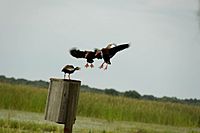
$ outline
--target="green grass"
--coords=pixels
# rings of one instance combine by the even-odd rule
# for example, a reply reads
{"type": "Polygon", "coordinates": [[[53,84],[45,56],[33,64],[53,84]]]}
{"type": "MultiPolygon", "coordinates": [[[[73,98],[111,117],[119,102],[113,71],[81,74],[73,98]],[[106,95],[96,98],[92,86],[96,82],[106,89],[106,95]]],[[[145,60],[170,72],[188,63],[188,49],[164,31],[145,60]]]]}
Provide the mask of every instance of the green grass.
{"type": "Polygon", "coordinates": [[[134,121],[152,123],[162,124],[166,125],[185,126],[200,127],[200,107],[198,106],[194,106],[172,103],[164,103],[160,102],[131,99],[123,97],[114,97],[106,95],[101,94],[87,93],[81,93],[80,96],[79,106],[78,110],[78,114],[82,116],[92,117],[106,119],[109,121],[123,120],[124,121],[134,121]]]}
{"type": "Polygon", "coordinates": [[[62,129],[59,129],[59,127],[55,125],[48,124],[44,124],[33,122],[22,121],[10,120],[0,120],[0,132],[10,132],[8,133],[13,132],[17,132],[15,131],[22,132],[58,132],[62,129]]]}
{"type": "MultiPolygon", "coordinates": [[[[110,122],[117,121],[132,121],[150,123],[154,123],[166,125],[193,127],[200,127],[200,106],[195,106],[173,103],[167,103],[152,101],[141,100],[131,99],[123,97],[117,96],[110,96],[102,94],[98,94],[85,92],[80,92],[79,103],[77,113],[78,116],[92,117],[96,118],[105,119],[110,122]]],[[[22,85],[13,85],[5,83],[0,83],[0,109],[10,109],[27,111],[44,113],[47,94],[47,89],[45,89],[22,85]]]]}
{"type": "MultiPolygon", "coordinates": [[[[73,129],[73,133],[200,133],[200,128],[183,127],[167,126],[156,124],[150,124],[138,122],[116,121],[111,122],[101,119],[82,117],[78,116],[74,125],[73,129]]],[[[44,120],[44,114],[42,113],[26,112],[22,111],[10,110],[0,110],[0,132],[5,133],[36,133],[40,132],[41,133],[45,132],[62,133],[63,131],[63,124],[58,124],[50,122],[44,120]]]]}
{"type": "Polygon", "coordinates": [[[0,108],[3,109],[14,109],[27,111],[36,112],[43,112],[45,107],[46,100],[47,94],[47,89],[43,89],[30,86],[22,85],[15,85],[4,83],[0,83],[0,108]]]}

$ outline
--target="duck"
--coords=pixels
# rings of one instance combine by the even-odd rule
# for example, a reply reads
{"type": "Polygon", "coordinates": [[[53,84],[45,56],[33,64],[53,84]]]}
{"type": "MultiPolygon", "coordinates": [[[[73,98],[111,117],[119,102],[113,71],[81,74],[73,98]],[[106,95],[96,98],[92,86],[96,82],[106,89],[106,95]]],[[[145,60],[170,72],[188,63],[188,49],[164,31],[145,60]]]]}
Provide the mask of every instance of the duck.
{"type": "Polygon", "coordinates": [[[74,73],[76,70],[80,70],[80,67],[75,67],[72,65],[66,65],[62,70],[63,73],[64,71],[64,80],[66,76],[66,73],[68,73],[68,78],[70,81],[70,74],[74,73]]]}
{"type": "Polygon", "coordinates": [[[123,50],[127,48],[129,48],[130,44],[131,43],[127,43],[116,45],[118,44],[112,43],[111,43],[107,45],[107,47],[100,49],[102,50],[97,51],[95,55],[98,56],[100,56],[101,55],[104,61],[99,68],[102,69],[104,67],[104,70],[107,70],[109,64],[110,66],[111,64],[111,63],[110,59],[118,52],[123,50]],[[104,66],[104,64],[106,64],[105,67],[104,66]]]}
{"type": "Polygon", "coordinates": [[[102,56],[100,55],[96,55],[97,49],[96,49],[93,51],[86,51],[88,50],[82,51],[76,48],[72,48],[70,51],[70,53],[73,57],[78,58],[82,58],[86,59],[87,63],[85,64],[85,68],[91,67],[92,69],[94,67],[93,62],[94,64],[94,59],[97,58],[98,59],[102,59],[102,56]]]}

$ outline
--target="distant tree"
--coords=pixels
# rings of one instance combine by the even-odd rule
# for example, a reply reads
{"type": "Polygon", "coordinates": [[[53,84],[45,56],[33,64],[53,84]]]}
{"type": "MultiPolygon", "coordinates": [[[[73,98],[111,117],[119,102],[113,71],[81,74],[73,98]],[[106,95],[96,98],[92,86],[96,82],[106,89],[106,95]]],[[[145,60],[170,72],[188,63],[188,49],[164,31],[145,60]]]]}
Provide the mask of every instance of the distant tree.
{"type": "Polygon", "coordinates": [[[36,81],[31,81],[24,79],[18,79],[12,78],[14,77],[8,78],[6,77],[1,75],[0,78],[0,82],[4,82],[12,84],[16,84],[29,85],[37,87],[48,88],[49,83],[45,81],[40,80],[36,81]]]}
{"type": "Polygon", "coordinates": [[[195,98],[194,99],[190,98],[191,99],[185,99],[180,101],[183,103],[184,103],[196,105],[200,105],[200,100],[195,98]]]}
{"type": "Polygon", "coordinates": [[[126,91],[124,92],[124,96],[127,97],[139,99],[141,96],[138,92],[134,90],[129,90],[131,91],[126,91]]]}
{"type": "Polygon", "coordinates": [[[106,89],[104,90],[105,94],[116,96],[118,96],[120,93],[114,89],[106,89]]]}
{"type": "Polygon", "coordinates": [[[81,85],[82,88],[89,88],[89,86],[87,85],[81,85]]]}
{"type": "Polygon", "coordinates": [[[3,75],[0,75],[0,80],[5,80],[7,78],[3,75]]]}
{"type": "Polygon", "coordinates": [[[86,92],[99,93],[104,93],[104,90],[96,88],[92,88],[87,85],[81,85],[80,89],[82,90],[80,91],[86,92]]]}
{"type": "Polygon", "coordinates": [[[160,101],[169,102],[174,102],[172,103],[179,102],[180,104],[181,101],[175,97],[169,97],[165,96],[161,98],[159,98],[160,101]]]}
{"type": "Polygon", "coordinates": [[[157,98],[152,95],[144,95],[140,98],[147,100],[157,100],[157,98]]]}

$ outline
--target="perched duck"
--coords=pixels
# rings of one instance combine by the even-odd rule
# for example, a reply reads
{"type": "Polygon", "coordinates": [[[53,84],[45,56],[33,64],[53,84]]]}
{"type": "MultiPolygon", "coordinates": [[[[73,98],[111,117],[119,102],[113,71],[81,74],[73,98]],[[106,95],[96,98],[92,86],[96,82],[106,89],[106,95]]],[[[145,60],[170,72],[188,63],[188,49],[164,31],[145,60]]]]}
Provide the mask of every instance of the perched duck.
{"type": "Polygon", "coordinates": [[[85,65],[86,69],[87,68],[90,66],[92,69],[94,67],[93,63],[95,58],[100,59],[102,59],[102,56],[101,55],[97,55],[95,54],[97,50],[91,51],[82,51],[78,49],[74,48],[70,50],[70,53],[73,57],[78,58],[84,58],[88,61],[87,62],[85,65]]]}
{"type": "Polygon", "coordinates": [[[70,74],[74,73],[74,71],[79,70],[80,70],[80,67],[75,67],[72,65],[66,65],[62,70],[63,73],[64,71],[64,80],[67,72],[68,73],[68,77],[70,81],[70,74]]]}
{"type": "Polygon", "coordinates": [[[100,54],[103,58],[104,62],[101,64],[100,69],[104,67],[104,64],[106,64],[105,68],[104,69],[105,71],[108,67],[108,64],[111,64],[110,60],[116,53],[129,47],[131,45],[127,43],[118,45],[114,44],[108,44],[108,46],[104,48],[100,49],[102,50],[97,51],[95,55],[98,56],[100,56],[100,54]],[[112,47],[113,46],[115,47],[112,47]]]}

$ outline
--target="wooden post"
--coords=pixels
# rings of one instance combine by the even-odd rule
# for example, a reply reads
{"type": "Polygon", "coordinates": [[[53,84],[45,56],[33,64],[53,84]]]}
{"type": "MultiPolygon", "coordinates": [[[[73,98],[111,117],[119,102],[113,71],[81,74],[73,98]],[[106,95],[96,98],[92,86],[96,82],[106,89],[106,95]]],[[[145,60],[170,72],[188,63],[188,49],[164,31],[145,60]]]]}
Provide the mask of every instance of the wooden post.
{"type": "Polygon", "coordinates": [[[76,119],[76,115],[78,100],[80,89],[81,81],[73,80],[59,79],[51,78],[50,81],[46,103],[45,116],[45,120],[48,120],[53,121],[60,124],[64,124],[64,133],[72,133],[72,129],[73,125],[74,124],[76,119]]]}

